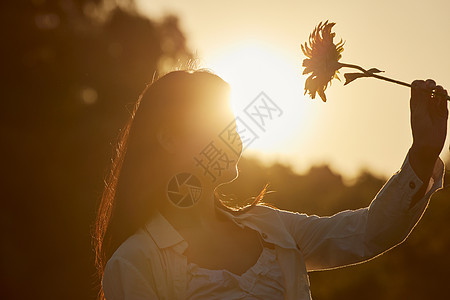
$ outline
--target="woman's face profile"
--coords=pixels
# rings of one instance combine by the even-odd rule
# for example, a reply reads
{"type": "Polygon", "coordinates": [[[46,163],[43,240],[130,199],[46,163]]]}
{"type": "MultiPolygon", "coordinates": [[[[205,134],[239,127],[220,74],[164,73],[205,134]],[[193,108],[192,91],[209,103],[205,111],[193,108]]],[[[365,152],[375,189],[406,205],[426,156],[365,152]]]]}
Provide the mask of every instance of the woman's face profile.
{"type": "Polygon", "coordinates": [[[214,105],[204,105],[191,108],[182,112],[182,118],[172,122],[172,128],[177,128],[170,132],[171,137],[166,137],[166,141],[170,141],[170,147],[164,147],[166,151],[172,154],[175,169],[179,169],[180,172],[188,172],[194,174],[201,179],[203,183],[215,185],[231,181],[236,178],[238,174],[237,165],[243,150],[242,140],[237,131],[236,124],[236,120],[231,108],[229,97],[222,96],[220,99],[207,99],[204,102],[210,101],[214,105]]]}

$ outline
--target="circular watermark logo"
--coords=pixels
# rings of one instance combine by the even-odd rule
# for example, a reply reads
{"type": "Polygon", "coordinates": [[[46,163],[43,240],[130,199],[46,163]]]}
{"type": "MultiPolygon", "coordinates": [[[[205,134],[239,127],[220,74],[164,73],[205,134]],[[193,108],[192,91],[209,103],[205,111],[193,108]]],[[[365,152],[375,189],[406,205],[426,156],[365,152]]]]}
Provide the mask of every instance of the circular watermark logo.
{"type": "Polygon", "coordinates": [[[190,173],[180,173],[171,178],[168,184],[167,194],[169,199],[176,207],[183,208],[187,208],[193,206],[200,198],[202,191],[200,180],[194,175],[190,173]]]}

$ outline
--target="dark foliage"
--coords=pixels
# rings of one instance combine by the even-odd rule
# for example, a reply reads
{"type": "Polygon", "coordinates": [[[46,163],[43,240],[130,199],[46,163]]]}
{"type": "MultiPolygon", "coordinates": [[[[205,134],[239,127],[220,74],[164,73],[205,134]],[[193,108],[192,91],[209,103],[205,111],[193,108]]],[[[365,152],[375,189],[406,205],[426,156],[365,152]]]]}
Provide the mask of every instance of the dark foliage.
{"type": "Polygon", "coordinates": [[[162,68],[162,61],[188,59],[190,55],[175,17],[169,16],[158,24],[135,12],[132,0],[118,8],[111,0],[102,5],[102,1],[34,1],[2,1],[0,12],[2,44],[0,48],[2,105],[0,115],[2,142],[2,206],[0,213],[2,241],[0,266],[1,270],[0,290],[2,299],[93,299],[96,294],[94,283],[93,254],[90,243],[90,231],[116,137],[128,116],[127,110],[153,76],[155,71],[162,68]]]}

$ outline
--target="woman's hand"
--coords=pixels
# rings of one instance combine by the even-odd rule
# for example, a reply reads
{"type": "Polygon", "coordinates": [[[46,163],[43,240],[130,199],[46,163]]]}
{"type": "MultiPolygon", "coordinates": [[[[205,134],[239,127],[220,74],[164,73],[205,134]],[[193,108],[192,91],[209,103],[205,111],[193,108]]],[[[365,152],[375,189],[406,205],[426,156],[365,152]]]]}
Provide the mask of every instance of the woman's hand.
{"type": "Polygon", "coordinates": [[[433,171],[435,163],[444,145],[447,132],[448,111],[446,98],[448,94],[446,90],[441,86],[436,84],[434,80],[429,79],[425,81],[421,80],[416,80],[412,83],[411,88],[410,111],[411,109],[411,126],[413,138],[413,143],[409,153],[409,158],[411,166],[418,176],[427,185],[418,192],[418,197],[422,197],[433,171]]]}
{"type": "Polygon", "coordinates": [[[425,81],[421,80],[416,80],[412,83],[410,104],[411,114],[411,124],[413,139],[413,144],[412,148],[420,153],[426,154],[435,158],[440,154],[444,145],[447,131],[447,127],[448,111],[446,98],[447,92],[442,86],[436,85],[435,81],[429,79],[425,81]]]}

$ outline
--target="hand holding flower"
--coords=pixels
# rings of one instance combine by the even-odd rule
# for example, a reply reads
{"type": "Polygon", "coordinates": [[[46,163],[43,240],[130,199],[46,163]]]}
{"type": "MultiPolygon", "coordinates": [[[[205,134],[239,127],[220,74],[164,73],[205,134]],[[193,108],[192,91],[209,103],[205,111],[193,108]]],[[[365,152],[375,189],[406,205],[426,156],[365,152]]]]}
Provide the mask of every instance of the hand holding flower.
{"type": "Polygon", "coordinates": [[[436,160],[442,150],[445,142],[447,131],[448,111],[446,98],[448,95],[446,90],[441,86],[436,84],[434,80],[429,79],[425,81],[421,80],[415,80],[411,85],[411,97],[410,101],[411,123],[413,142],[410,152],[410,157],[411,165],[423,182],[427,182],[431,175],[436,160]]]}
{"type": "Polygon", "coordinates": [[[436,162],[445,142],[447,130],[448,113],[447,102],[450,98],[446,90],[430,79],[426,80],[416,80],[411,84],[380,75],[383,71],[376,68],[366,69],[357,65],[339,62],[344,44],[342,40],[336,44],[332,41],[336,34],[330,31],[335,24],[327,21],[318,25],[309,36],[309,41],[301,45],[302,51],[307,58],[303,60],[304,74],[310,74],[305,83],[305,94],[308,93],[313,100],[317,93],[325,103],[327,99],[324,91],[334,78],[339,79],[338,75],[341,68],[355,68],[358,72],[344,74],[345,81],[344,86],[359,78],[370,77],[406,86],[411,88],[410,108],[411,112],[411,126],[413,138],[413,143],[409,153],[409,161],[413,169],[424,184],[415,195],[410,204],[412,206],[423,197],[434,168],[436,162]]]}

